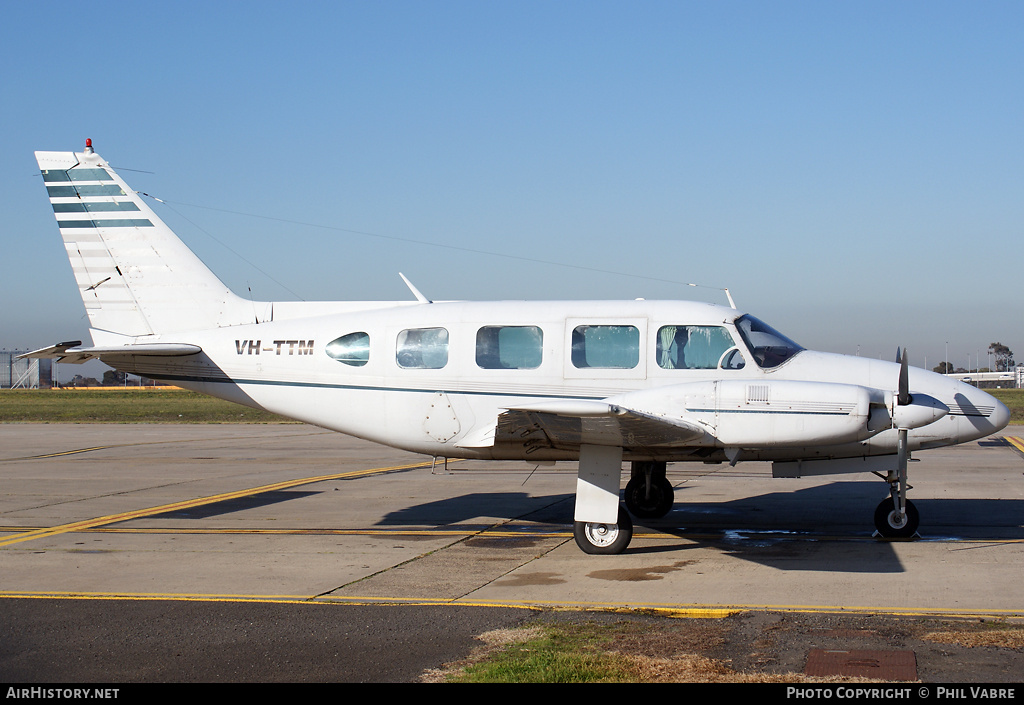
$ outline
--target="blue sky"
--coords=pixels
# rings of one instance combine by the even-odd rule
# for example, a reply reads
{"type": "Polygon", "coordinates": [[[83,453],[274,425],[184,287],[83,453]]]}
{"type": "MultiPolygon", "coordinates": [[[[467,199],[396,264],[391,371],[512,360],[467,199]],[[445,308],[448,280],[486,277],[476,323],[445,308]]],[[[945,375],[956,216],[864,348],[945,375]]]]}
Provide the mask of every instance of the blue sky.
{"type": "Polygon", "coordinates": [[[721,291],[684,286],[729,287],[739,307],[763,318],[807,347],[888,359],[907,345],[914,365],[933,367],[948,347],[952,363],[964,366],[998,339],[1024,358],[1024,279],[1018,270],[1024,199],[1024,5],[1019,2],[541,2],[380,1],[374,2],[6,3],[0,38],[4,162],[0,348],[28,348],[87,336],[86,320],[32,154],[33,150],[80,150],[87,136],[134,188],[169,201],[156,211],[238,293],[265,300],[408,299],[401,270],[431,299],[694,298],[726,303],[721,291]]]}

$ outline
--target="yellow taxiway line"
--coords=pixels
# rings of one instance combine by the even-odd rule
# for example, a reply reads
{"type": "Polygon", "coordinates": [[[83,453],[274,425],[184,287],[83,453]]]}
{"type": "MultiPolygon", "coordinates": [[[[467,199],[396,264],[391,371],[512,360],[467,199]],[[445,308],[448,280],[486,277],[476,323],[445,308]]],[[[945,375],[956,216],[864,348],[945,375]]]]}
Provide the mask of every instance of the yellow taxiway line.
{"type": "Polygon", "coordinates": [[[1008,436],[1004,436],[1003,439],[1013,446],[1018,452],[1024,454],[1024,440],[1018,437],[1008,436]]]}
{"type": "MultiPolygon", "coordinates": [[[[278,529],[246,528],[118,527],[100,526],[83,528],[79,526],[72,530],[83,533],[148,535],[167,535],[328,536],[457,537],[491,539],[571,539],[574,532],[563,529],[539,530],[507,530],[466,526],[460,528],[430,529],[401,528],[385,529],[358,528],[350,529],[308,528],[286,528],[278,529]]],[[[642,530],[634,533],[634,540],[661,540],[720,541],[725,538],[722,532],[691,532],[679,533],[667,531],[642,530]]],[[[1022,538],[1003,539],[941,536],[936,538],[918,537],[912,541],[926,543],[971,544],[983,543],[987,545],[1016,544],[1024,542],[1022,538]]],[[[896,540],[882,539],[873,535],[821,535],[813,535],[813,540],[850,543],[876,543],[896,540]]],[[[13,532],[15,538],[32,533],[43,533],[51,530],[39,527],[0,526],[0,533],[13,532]]],[[[782,541],[800,541],[808,537],[784,533],[753,532],[758,538],[782,541]]],[[[237,496],[233,494],[209,498],[213,501],[237,496]]],[[[314,482],[324,478],[311,478],[301,482],[314,482]]],[[[167,509],[158,507],[151,511],[158,513],[167,509]]],[[[263,491],[260,487],[249,492],[263,491]]],[[[0,546],[4,545],[4,540],[0,538],[0,546]]],[[[179,505],[165,505],[172,508],[179,505]]]]}
{"type": "Polygon", "coordinates": [[[91,529],[105,525],[154,515],[172,511],[182,510],[262,493],[325,481],[354,478],[394,471],[426,467],[430,463],[418,462],[409,464],[369,469],[295,479],[247,489],[115,514],[74,522],[53,527],[37,529],[16,534],[0,541],[0,547],[61,534],[91,529]]]}
{"type": "Polygon", "coordinates": [[[241,602],[344,606],[397,606],[488,607],[544,611],[645,612],[673,618],[702,619],[718,619],[745,612],[770,612],[816,614],[875,615],[883,614],[891,616],[1016,620],[1024,619],[1024,610],[949,608],[917,608],[911,607],[754,604],[719,605],[647,603],[640,602],[624,604],[593,602],[475,600],[463,598],[390,598],[381,596],[281,595],[155,593],[0,591],[0,599],[120,600],[139,601],[241,602]]]}

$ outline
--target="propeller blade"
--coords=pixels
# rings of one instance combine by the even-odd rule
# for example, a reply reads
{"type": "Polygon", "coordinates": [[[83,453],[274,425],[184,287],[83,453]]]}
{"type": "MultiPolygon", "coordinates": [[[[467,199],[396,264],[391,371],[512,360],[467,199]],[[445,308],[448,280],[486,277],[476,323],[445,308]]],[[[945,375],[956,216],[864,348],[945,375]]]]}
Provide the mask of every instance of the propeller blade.
{"type": "Polygon", "coordinates": [[[908,367],[908,357],[907,352],[904,348],[902,354],[898,348],[897,355],[897,362],[901,364],[899,376],[897,401],[899,405],[908,405],[911,401],[908,378],[909,374],[908,367]]]}

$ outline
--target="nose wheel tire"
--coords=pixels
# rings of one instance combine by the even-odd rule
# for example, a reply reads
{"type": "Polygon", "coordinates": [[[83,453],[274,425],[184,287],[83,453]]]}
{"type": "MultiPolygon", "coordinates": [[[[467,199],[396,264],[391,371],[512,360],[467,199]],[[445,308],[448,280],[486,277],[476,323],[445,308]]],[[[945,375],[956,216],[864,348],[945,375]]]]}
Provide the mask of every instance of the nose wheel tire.
{"type": "Polygon", "coordinates": [[[901,515],[891,497],[882,501],[875,510],[874,519],[878,534],[886,538],[909,538],[915,535],[919,527],[919,513],[912,501],[906,500],[905,515],[901,515]]]}
{"type": "Polygon", "coordinates": [[[589,554],[602,554],[607,555],[618,554],[625,550],[631,540],[633,532],[632,521],[627,511],[620,507],[616,524],[605,523],[583,522],[577,521],[574,525],[574,538],[580,549],[589,554]]]}

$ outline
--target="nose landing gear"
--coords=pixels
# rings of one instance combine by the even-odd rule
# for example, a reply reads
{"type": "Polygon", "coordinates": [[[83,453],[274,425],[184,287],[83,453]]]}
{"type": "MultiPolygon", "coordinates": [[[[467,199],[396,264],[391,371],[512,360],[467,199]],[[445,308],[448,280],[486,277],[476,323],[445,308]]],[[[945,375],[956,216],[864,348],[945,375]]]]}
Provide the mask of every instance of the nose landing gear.
{"type": "Polygon", "coordinates": [[[895,471],[890,470],[884,479],[890,484],[890,496],[879,504],[875,510],[874,519],[877,533],[884,538],[910,538],[916,534],[919,526],[919,514],[913,503],[905,497],[909,487],[907,476],[907,467],[909,458],[907,429],[898,429],[897,467],[895,471]]]}
{"type": "Polygon", "coordinates": [[[917,533],[919,522],[919,514],[914,504],[909,500],[905,500],[905,509],[901,513],[892,498],[887,498],[878,505],[874,514],[874,521],[878,534],[885,538],[911,538],[917,533]]]}

